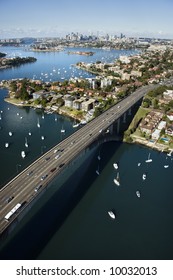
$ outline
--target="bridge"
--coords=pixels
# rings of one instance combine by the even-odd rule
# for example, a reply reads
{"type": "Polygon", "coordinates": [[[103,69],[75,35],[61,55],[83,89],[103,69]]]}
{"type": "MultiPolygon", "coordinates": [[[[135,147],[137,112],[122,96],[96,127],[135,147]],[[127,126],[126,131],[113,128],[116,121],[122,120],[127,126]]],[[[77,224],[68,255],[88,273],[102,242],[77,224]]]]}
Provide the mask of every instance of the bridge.
{"type": "Polygon", "coordinates": [[[35,201],[36,201],[41,193],[55,177],[61,173],[63,169],[79,155],[83,151],[101,136],[104,137],[109,134],[110,135],[114,133],[113,127],[116,122],[116,131],[118,134],[120,125],[119,121],[121,116],[125,116],[127,111],[135,104],[142,99],[147,92],[155,87],[153,84],[149,86],[144,86],[140,88],[120,102],[112,107],[68,137],[44,154],[4,186],[0,191],[0,203],[1,207],[0,226],[0,236],[9,229],[10,225],[15,221],[20,214],[35,201]]]}

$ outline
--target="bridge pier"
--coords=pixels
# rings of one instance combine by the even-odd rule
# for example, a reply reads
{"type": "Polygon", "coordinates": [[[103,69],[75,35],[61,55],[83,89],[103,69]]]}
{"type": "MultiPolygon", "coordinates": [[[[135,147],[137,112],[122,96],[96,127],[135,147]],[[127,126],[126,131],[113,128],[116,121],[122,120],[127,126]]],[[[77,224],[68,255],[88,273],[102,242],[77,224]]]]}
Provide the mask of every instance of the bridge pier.
{"type": "Polygon", "coordinates": [[[131,115],[132,111],[131,113],[131,106],[128,111],[128,115],[131,115]]]}
{"type": "Polygon", "coordinates": [[[117,134],[119,134],[120,130],[120,117],[117,121],[117,134]]]}
{"type": "Polygon", "coordinates": [[[126,123],[126,111],[123,115],[123,123],[126,123]]]}

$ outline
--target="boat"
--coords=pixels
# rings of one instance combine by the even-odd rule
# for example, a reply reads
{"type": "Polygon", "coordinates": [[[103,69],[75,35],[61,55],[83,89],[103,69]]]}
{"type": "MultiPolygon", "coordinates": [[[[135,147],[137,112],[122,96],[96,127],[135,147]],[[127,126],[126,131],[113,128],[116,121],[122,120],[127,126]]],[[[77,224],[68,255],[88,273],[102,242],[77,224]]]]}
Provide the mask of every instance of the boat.
{"type": "Polygon", "coordinates": [[[148,159],[144,162],[148,163],[153,161],[152,160],[150,157],[150,153],[149,152],[148,159]]]}
{"type": "Polygon", "coordinates": [[[57,116],[55,114],[55,121],[57,121],[57,116]]]}
{"type": "Polygon", "coordinates": [[[44,140],[46,138],[43,136],[41,136],[41,139],[44,140]]]}
{"type": "Polygon", "coordinates": [[[25,147],[26,147],[30,146],[28,144],[26,136],[25,138],[25,147]]]}
{"type": "Polygon", "coordinates": [[[30,136],[33,134],[30,132],[27,134],[30,136]]]}
{"type": "Polygon", "coordinates": [[[26,155],[24,150],[23,152],[22,150],[21,154],[22,158],[25,158],[26,155]]]}
{"type": "Polygon", "coordinates": [[[62,125],[61,133],[65,133],[65,130],[62,125]]]}
{"type": "Polygon", "coordinates": [[[38,118],[37,127],[40,128],[40,125],[39,120],[38,118]]]}
{"type": "Polygon", "coordinates": [[[117,163],[113,163],[113,167],[116,169],[118,169],[118,164],[117,163]]]}
{"type": "Polygon", "coordinates": [[[138,163],[138,166],[142,165],[140,164],[142,163],[138,163]]]}
{"type": "Polygon", "coordinates": [[[119,186],[120,186],[119,172],[118,171],[116,178],[113,179],[115,180],[113,180],[116,185],[119,186]]]}
{"type": "Polygon", "coordinates": [[[9,132],[9,136],[12,136],[12,132],[9,132]]]}
{"type": "Polygon", "coordinates": [[[168,168],[170,166],[168,165],[164,165],[164,168],[168,168]]]}
{"type": "Polygon", "coordinates": [[[75,128],[79,126],[79,125],[80,124],[75,121],[73,124],[73,128],[75,128]]]}
{"type": "Polygon", "coordinates": [[[101,161],[100,151],[97,157],[99,161],[100,159],[101,161]]]}
{"type": "Polygon", "coordinates": [[[42,115],[42,119],[44,119],[44,112],[42,115]]]}
{"type": "Polygon", "coordinates": [[[136,191],[137,198],[138,196],[140,198],[141,195],[139,191],[136,191]]]}
{"type": "Polygon", "coordinates": [[[169,153],[167,153],[167,156],[171,156],[173,151],[171,149],[169,153]]]}
{"type": "Polygon", "coordinates": [[[7,141],[5,144],[6,149],[7,148],[9,147],[9,143],[7,141]]]}
{"type": "Polygon", "coordinates": [[[145,180],[146,180],[146,174],[145,172],[142,176],[142,179],[145,180]]]}
{"type": "Polygon", "coordinates": [[[113,219],[117,218],[116,217],[114,210],[110,210],[109,212],[108,210],[108,215],[113,219]]]}
{"type": "Polygon", "coordinates": [[[96,171],[96,174],[99,175],[100,175],[99,169],[99,165],[96,171]]]}

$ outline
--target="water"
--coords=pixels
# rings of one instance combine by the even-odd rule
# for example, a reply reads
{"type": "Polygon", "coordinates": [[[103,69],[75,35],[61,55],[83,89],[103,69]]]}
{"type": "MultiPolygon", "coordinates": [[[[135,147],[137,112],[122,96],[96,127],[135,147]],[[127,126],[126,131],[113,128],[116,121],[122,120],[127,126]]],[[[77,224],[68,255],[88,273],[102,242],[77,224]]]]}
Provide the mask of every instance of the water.
{"type": "MultiPolygon", "coordinates": [[[[162,153],[150,149],[153,162],[148,164],[144,162],[148,157],[149,149],[140,146],[111,142],[91,150],[84,156],[78,159],[74,165],[52,183],[50,188],[19,224],[9,238],[1,246],[0,253],[1,259],[173,259],[173,248],[172,237],[173,233],[172,214],[173,209],[172,200],[173,191],[172,186],[172,172],[173,162],[171,158],[162,153]],[[117,187],[113,182],[117,172],[113,167],[113,162],[118,162],[121,186],[117,187]],[[116,220],[111,220],[106,212],[114,208],[116,212],[116,220]],[[143,182],[142,177],[143,172],[147,173],[147,179],[143,182]],[[95,173],[99,163],[100,170],[100,176],[95,173]],[[135,195],[138,189],[141,193],[141,199],[135,195]],[[169,168],[165,169],[164,164],[169,164],[169,168]],[[97,158],[99,152],[101,157],[99,162],[97,158]]],[[[0,90],[0,111],[3,109],[0,134],[0,143],[1,171],[0,176],[1,184],[19,170],[51,146],[60,140],[61,123],[69,134],[74,130],[70,119],[58,116],[58,122],[54,120],[55,115],[46,115],[44,121],[41,117],[41,112],[37,112],[32,109],[20,109],[3,101],[6,90],[0,90]],[[28,152],[26,159],[22,160],[20,155],[21,147],[24,148],[24,139],[30,129],[33,133],[31,137],[27,136],[29,145],[28,152]],[[12,142],[8,150],[3,146],[7,138],[12,142]],[[39,116],[41,127],[39,131],[36,125],[39,116]],[[45,142],[39,139],[44,130],[45,142]],[[15,134],[10,138],[7,131],[11,131],[15,134]],[[21,113],[18,117],[17,112],[21,113]]],[[[30,76],[37,75],[42,71],[40,66],[44,64],[51,69],[56,66],[52,59],[55,55],[54,62],[68,57],[66,53],[43,54],[36,55],[44,58],[43,62],[37,61],[35,65],[25,65],[30,76]],[[41,63],[37,71],[37,63],[41,63]]],[[[24,76],[23,68],[2,71],[5,78],[24,76]]],[[[75,55],[68,58],[73,64],[75,60],[94,59],[94,57],[76,57],[75,55]]]]}

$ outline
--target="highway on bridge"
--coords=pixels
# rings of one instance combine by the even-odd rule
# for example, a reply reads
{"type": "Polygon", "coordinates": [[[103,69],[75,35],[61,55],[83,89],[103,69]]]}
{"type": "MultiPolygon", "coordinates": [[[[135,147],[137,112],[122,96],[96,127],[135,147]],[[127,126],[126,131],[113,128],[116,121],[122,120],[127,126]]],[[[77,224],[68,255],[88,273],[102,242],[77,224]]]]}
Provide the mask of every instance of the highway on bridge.
{"type": "Polygon", "coordinates": [[[102,133],[103,133],[133,105],[143,97],[145,93],[154,87],[153,85],[149,86],[141,87],[129,96],[87,124],[59,143],[43,155],[15,177],[0,190],[0,203],[1,207],[0,224],[0,235],[16,217],[22,211],[22,207],[26,206],[47,186],[50,181],[62,171],[64,167],[68,165],[77,155],[91,144],[102,133]],[[18,210],[9,218],[7,218],[9,213],[17,204],[21,204],[18,210]]]}

